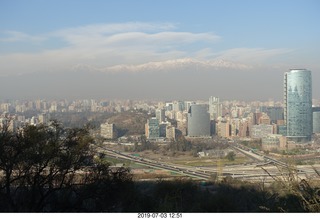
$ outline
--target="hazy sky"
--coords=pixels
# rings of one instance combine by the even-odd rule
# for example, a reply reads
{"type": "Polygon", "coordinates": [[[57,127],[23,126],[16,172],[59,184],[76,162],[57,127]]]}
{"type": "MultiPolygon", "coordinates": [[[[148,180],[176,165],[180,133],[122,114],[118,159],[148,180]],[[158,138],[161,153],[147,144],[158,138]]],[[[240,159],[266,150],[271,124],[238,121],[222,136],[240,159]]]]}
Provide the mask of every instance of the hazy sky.
{"type": "Polygon", "coordinates": [[[283,73],[290,68],[306,68],[312,71],[313,83],[313,98],[320,98],[320,89],[318,85],[320,81],[320,0],[314,0],[219,0],[157,0],[118,0],[114,1],[90,0],[56,0],[52,1],[34,0],[0,0],[0,98],[119,98],[206,99],[210,96],[218,96],[223,99],[264,100],[270,98],[282,100],[283,73]]]}

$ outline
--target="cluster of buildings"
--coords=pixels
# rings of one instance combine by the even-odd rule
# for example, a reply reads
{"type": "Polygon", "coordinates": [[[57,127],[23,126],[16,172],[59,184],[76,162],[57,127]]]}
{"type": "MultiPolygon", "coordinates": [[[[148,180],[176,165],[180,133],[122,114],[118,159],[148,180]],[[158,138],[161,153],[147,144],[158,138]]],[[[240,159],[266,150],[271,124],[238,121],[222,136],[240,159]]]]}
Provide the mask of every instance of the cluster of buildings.
{"type": "MultiPolygon", "coordinates": [[[[220,101],[219,97],[212,96],[206,101],[176,101],[164,102],[160,101],[108,100],[51,100],[36,100],[32,101],[20,100],[9,100],[0,102],[0,127],[9,122],[9,129],[13,131],[18,127],[26,123],[34,125],[46,123],[50,120],[51,115],[55,113],[74,112],[101,112],[120,113],[124,111],[138,110],[155,116],[150,118],[145,125],[145,134],[147,139],[156,141],[173,140],[180,134],[192,138],[209,138],[214,135],[226,138],[261,139],[263,148],[267,150],[276,149],[289,149],[297,144],[309,143],[313,133],[320,133],[320,103],[312,99],[312,82],[311,71],[304,69],[292,69],[284,74],[284,102],[278,102],[271,101],[263,102],[256,101],[248,103],[239,101],[220,101]],[[312,101],[316,107],[313,107],[312,101]]],[[[114,139],[118,137],[117,129],[114,124],[103,123],[101,127],[101,136],[107,139],[114,139]]]]}
{"type": "Polygon", "coordinates": [[[150,104],[153,104],[153,102],[146,101],[122,100],[97,100],[93,99],[73,100],[65,100],[67,99],[59,100],[47,100],[39,99],[37,100],[5,100],[0,103],[0,113],[6,112],[12,114],[24,114],[30,112],[46,113],[50,113],[79,112],[100,112],[119,113],[124,111],[133,110],[139,110],[150,111],[150,104]]]}
{"type": "Polygon", "coordinates": [[[164,119],[164,110],[159,108],[156,112],[157,117],[153,117],[147,120],[147,122],[145,125],[145,134],[147,138],[147,139],[152,140],[165,140],[163,139],[175,140],[176,136],[176,127],[171,124],[172,123],[164,119]]]}
{"type": "Polygon", "coordinates": [[[40,99],[36,100],[0,100],[0,127],[9,122],[9,130],[14,131],[18,128],[26,124],[35,125],[44,124],[48,123],[55,113],[83,113],[90,112],[94,113],[98,112],[115,113],[119,113],[131,110],[141,110],[150,112],[154,109],[153,104],[155,103],[146,101],[120,100],[96,100],[92,99],[74,100],[46,100],[40,99]]]}
{"type": "Polygon", "coordinates": [[[7,127],[9,131],[13,132],[17,131],[18,128],[26,124],[35,125],[43,124],[47,124],[50,120],[50,114],[42,113],[39,114],[35,116],[32,116],[28,118],[27,119],[25,115],[10,114],[6,112],[5,112],[0,115],[0,129],[4,127],[7,127]]]}
{"type": "Polygon", "coordinates": [[[210,97],[208,102],[178,101],[166,103],[158,106],[156,113],[156,117],[150,118],[145,125],[146,129],[145,133],[147,138],[151,140],[160,140],[164,138],[174,139],[174,136],[178,133],[191,138],[208,138],[214,135],[226,138],[260,139],[264,150],[281,149],[290,149],[298,145],[310,142],[313,133],[320,133],[320,107],[312,107],[312,84],[311,71],[304,69],[292,69],[284,74],[284,100],[283,104],[276,104],[272,102],[268,104],[256,106],[252,105],[228,103],[228,102],[221,103],[218,97],[210,97]],[[170,121],[175,121],[176,125],[173,126],[170,121]]]}
{"type": "Polygon", "coordinates": [[[208,102],[177,101],[172,103],[167,103],[160,108],[156,109],[156,116],[149,119],[145,125],[146,130],[145,133],[147,138],[151,140],[174,139],[177,134],[181,134],[191,138],[211,138],[211,136],[215,135],[226,138],[231,138],[235,137],[242,138],[261,138],[270,134],[278,134],[283,128],[284,122],[283,117],[283,108],[278,106],[260,106],[258,107],[246,105],[239,105],[235,103],[223,104],[220,102],[218,97],[210,97],[208,102]],[[174,126],[172,123],[174,120],[174,126]]]}

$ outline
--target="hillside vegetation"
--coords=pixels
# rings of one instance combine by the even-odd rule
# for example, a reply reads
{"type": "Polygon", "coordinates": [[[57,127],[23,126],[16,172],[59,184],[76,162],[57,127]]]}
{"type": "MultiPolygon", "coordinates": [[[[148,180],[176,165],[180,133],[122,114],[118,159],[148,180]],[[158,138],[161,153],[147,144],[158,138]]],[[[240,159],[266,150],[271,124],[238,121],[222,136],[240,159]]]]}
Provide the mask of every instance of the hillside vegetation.
{"type": "Polygon", "coordinates": [[[107,119],[108,123],[114,123],[116,126],[119,132],[120,136],[125,135],[141,135],[145,133],[145,125],[149,117],[146,113],[136,112],[131,112],[127,111],[125,112],[119,113],[107,119]]]}
{"type": "Polygon", "coordinates": [[[235,180],[231,178],[225,178],[222,182],[218,182],[213,179],[203,183],[180,178],[170,181],[159,178],[151,182],[135,182],[129,169],[121,167],[117,168],[111,167],[109,163],[104,161],[100,155],[95,153],[90,146],[95,141],[91,137],[88,127],[78,128],[65,128],[56,122],[49,125],[33,126],[26,126],[18,132],[12,133],[5,127],[0,130],[0,212],[320,212],[320,187],[316,181],[298,179],[293,172],[288,176],[287,180],[275,179],[274,183],[268,187],[263,184],[251,184],[235,180]]]}

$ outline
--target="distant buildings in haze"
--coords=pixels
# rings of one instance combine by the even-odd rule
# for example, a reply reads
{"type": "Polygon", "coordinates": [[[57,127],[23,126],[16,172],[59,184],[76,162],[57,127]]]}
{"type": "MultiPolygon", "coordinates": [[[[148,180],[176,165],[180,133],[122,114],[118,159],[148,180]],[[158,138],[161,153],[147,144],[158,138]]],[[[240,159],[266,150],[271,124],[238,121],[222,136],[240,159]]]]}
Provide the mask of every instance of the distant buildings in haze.
{"type": "Polygon", "coordinates": [[[222,116],[222,103],[221,105],[220,101],[218,97],[214,97],[212,95],[209,99],[209,108],[210,120],[214,120],[217,119],[217,118],[222,116]]]}
{"type": "MultiPolygon", "coordinates": [[[[277,102],[270,100],[266,102],[254,101],[249,103],[236,100],[222,102],[218,96],[211,96],[205,101],[189,101],[174,100],[169,102],[161,101],[123,100],[49,100],[5,100],[0,102],[0,128],[10,120],[10,130],[14,131],[21,126],[28,124],[32,125],[47,124],[53,118],[62,113],[76,113],[99,112],[116,114],[126,111],[138,113],[144,113],[150,117],[145,125],[145,135],[148,140],[162,141],[175,140],[177,136],[181,135],[192,138],[206,138],[215,135],[226,138],[261,139],[263,148],[267,150],[274,148],[278,144],[283,146],[283,137],[288,140],[285,145],[301,144],[305,143],[310,144],[312,134],[320,133],[320,101],[314,100],[315,107],[312,108],[312,82],[311,71],[304,69],[293,69],[284,73],[284,102],[277,102]]],[[[100,131],[101,136],[107,139],[114,139],[119,137],[114,124],[102,123],[100,131]]]]}

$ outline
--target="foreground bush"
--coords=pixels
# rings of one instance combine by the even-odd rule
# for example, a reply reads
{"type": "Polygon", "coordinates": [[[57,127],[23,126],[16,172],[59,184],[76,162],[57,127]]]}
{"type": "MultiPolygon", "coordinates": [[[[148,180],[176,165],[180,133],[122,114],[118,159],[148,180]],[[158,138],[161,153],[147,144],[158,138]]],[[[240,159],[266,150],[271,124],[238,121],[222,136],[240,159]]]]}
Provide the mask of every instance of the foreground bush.
{"type": "MultiPolygon", "coordinates": [[[[5,212],[25,212],[62,211],[93,211],[97,209],[106,210],[113,210],[110,208],[105,208],[98,206],[94,201],[97,197],[106,200],[103,190],[111,190],[106,194],[116,196],[117,191],[125,188],[132,183],[131,177],[128,170],[123,168],[115,170],[109,169],[109,164],[94,162],[94,152],[89,148],[93,141],[89,133],[89,128],[77,128],[69,129],[62,127],[58,122],[53,122],[49,125],[27,126],[16,132],[9,132],[6,126],[2,127],[0,134],[0,211],[5,212]]],[[[115,197],[112,201],[112,207],[117,200],[115,197]]],[[[107,198],[111,201],[111,196],[107,198]]]]}

